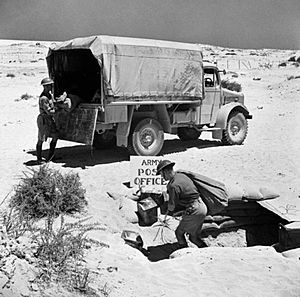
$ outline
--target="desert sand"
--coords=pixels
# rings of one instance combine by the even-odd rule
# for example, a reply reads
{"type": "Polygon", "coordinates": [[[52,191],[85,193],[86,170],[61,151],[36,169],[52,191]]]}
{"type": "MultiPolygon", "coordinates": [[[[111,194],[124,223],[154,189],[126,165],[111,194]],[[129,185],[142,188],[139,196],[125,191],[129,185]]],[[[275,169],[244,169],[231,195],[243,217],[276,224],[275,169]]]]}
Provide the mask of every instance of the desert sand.
{"type": "MultiPolygon", "coordinates": [[[[146,247],[163,244],[159,239],[154,240],[158,228],[140,226],[130,222],[134,213],[131,205],[119,209],[120,201],[112,199],[106,192],[114,193],[122,199],[133,191],[124,185],[129,179],[129,156],[126,150],[118,148],[110,150],[96,151],[84,145],[59,140],[57,151],[58,161],[49,163],[50,167],[66,172],[72,171],[78,173],[87,192],[88,207],[87,214],[105,227],[106,231],[94,231],[90,236],[108,245],[109,247],[91,247],[86,254],[87,264],[92,272],[91,286],[99,296],[179,297],[184,296],[300,296],[300,250],[285,254],[278,253],[271,247],[235,247],[234,236],[228,247],[188,248],[175,252],[170,259],[151,262],[139,251],[125,244],[121,236],[122,230],[132,230],[140,233],[146,247]]],[[[227,183],[241,184],[248,183],[264,185],[279,193],[282,200],[290,204],[300,200],[300,117],[300,68],[287,60],[293,56],[300,57],[300,50],[248,50],[232,49],[203,45],[204,58],[214,60],[228,71],[227,77],[241,83],[245,97],[245,102],[254,118],[249,121],[249,133],[242,146],[223,146],[207,133],[203,133],[198,141],[183,143],[175,136],[168,135],[162,153],[165,158],[176,162],[175,168],[189,169],[227,183]],[[286,66],[278,67],[280,62],[287,62],[286,66]],[[239,77],[232,78],[233,73],[239,77]]],[[[0,126],[1,135],[0,152],[0,191],[1,207],[5,207],[8,198],[24,172],[30,170],[30,162],[35,159],[35,146],[37,138],[36,118],[38,113],[38,97],[42,89],[39,82],[47,75],[45,58],[50,42],[20,41],[1,40],[0,45],[0,126]]],[[[0,258],[0,296],[76,296],[55,284],[42,292],[31,283],[36,269],[26,260],[10,255],[0,258]]],[[[165,241],[174,242],[174,233],[169,231],[165,236],[165,241]]],[[[45,150],[49,149],[49,141],[43,145],[45,150]]]]}

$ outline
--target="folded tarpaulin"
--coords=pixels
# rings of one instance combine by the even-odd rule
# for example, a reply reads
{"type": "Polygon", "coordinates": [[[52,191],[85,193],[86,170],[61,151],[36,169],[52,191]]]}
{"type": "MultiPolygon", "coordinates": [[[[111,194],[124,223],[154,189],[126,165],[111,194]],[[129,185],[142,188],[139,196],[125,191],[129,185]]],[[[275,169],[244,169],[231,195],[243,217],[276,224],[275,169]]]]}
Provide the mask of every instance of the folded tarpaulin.
{"type": "Polygon", "coordinates": [[[101,68],[105,84],[107,95],[114,97],[114,101],[122,100],[126,100],[126,97],[139,97],[139,100],[153,96],[168,96],[177,98],[181,97],[187,100],[198,100],[203,98],[203,74],[201,46],[197,44],[182,43],[176,42],[146,39],[119,37],[101,35],[73,39],[62,43],[50,49],[47,58],[48,66],[57,67],[52,63],[57,63],[62,64],[62,59],[55,60],[55,53],[66,54],[66,59],[63,59],[64,71],[68,71],[68,63],[67,56],[69,51],[74,50],[89,50],[96,59],[101,68]]]}

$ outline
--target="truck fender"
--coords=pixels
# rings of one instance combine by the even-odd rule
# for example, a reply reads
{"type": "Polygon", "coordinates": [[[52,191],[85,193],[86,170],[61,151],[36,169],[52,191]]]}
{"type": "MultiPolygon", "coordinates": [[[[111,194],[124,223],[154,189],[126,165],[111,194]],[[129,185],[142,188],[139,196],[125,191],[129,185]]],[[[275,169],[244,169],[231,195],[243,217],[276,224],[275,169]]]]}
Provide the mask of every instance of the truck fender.
{"type": "Polygon", "coordinates": [[[222,106],[218,112],[216,121],[215,128],[221,128],[212,132],[212,137],[215,139],[222,139],[222,130],[226,128],[228,118],[229,114],[233,111],[238,111],[244,114],[247,119],[251,119],[253,115],[250,115],[249,110],[243,104],[236,102],[232,102],[230,103],[222,106]]]}
{"type": "Polygon", "coordinates": [[[128,145],[128,138],[130,131],[132,120],[133,116],[134,106],[128,106],[128,120],[129,121],[125,122],[118,123],[116,134],[116,138],[117,142],[116,145],[119,147],[127,147],[128,145]]]}

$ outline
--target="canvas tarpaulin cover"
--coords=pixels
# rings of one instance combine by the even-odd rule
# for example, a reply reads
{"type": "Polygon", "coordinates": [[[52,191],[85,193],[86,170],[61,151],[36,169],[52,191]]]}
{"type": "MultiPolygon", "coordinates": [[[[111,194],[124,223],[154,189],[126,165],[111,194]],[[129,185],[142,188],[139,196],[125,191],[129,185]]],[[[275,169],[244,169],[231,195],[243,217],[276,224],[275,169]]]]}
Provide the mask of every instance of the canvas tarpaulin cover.
{"type": "Polygon", "coordinates": [[[203,76],[201,45],[195,44],[181,43],[166,41],[132,38],[105,36],[92,36],[88,37],[78,38],[64,42],[50,49],[47,58],[48,66],[57,51],[65,51],[75,49],[88,49],[96,59],[102,70],[107,95],[115,97],[116,100],[123,100],[127,97],[139,97],[139,101],[144,97],[165,97],[178,98],[190,100],[200,100],[203,96],[203,88],[202,84],[203,76]]]}

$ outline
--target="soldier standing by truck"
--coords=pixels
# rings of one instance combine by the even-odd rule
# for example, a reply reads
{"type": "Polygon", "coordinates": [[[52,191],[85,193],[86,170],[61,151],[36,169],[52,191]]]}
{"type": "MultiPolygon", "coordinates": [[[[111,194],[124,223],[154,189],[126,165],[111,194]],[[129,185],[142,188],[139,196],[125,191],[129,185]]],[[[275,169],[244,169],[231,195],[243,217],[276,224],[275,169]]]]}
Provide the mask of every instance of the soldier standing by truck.
{"type": "Polygon", "coordinates": [[[46,160],[47,162],[53,159],[58,137],[58,132],[53,117],[55,113],[55,109],[53,96],[52,92],[54,81],[49,78],[45,78],[40,82],[43,87],[43,91],[39,98],[39,111],[40,113],[37,118],[38,134],[38,141],[36,145],[37,159],[38,164],[41,164],[45,162],[42,158],[42,148],[43,142],[47,140],[48,136],[52,138],[49,151],[48,157],[46,160]]]}

